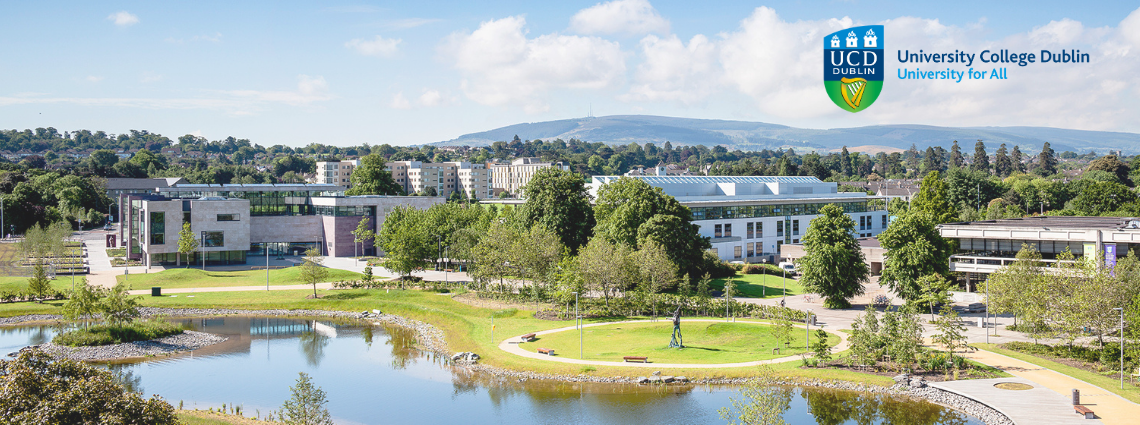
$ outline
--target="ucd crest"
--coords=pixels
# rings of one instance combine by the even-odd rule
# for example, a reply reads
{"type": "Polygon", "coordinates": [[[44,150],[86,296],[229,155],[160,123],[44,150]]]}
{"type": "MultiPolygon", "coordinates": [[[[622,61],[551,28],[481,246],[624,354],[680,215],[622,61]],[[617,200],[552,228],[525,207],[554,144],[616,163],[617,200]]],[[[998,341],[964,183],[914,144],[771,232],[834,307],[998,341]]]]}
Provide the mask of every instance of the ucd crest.
{"type": "Polygon", "coordinates": [[[824,37],[824,82],[826,91],[833,102],[841,108],[850,112],[858,112],[865,109],[876,101],[881,91],[884,78],[884,27],[880,25],[871,25],[851,28],[835,32],[824,37]]]}

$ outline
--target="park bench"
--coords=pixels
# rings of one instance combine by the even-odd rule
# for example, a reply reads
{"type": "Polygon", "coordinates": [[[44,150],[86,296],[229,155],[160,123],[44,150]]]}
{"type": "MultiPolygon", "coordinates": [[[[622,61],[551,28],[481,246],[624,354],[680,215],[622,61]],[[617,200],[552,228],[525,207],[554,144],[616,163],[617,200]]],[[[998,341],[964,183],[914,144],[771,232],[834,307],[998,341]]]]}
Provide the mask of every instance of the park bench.
{"type": "Polygon", "coordinates": [[[533,333],[529,333],[520,337],[520,339],[524,342],[529,342],[535,339],[537,334],[533,333]]]}
{"type": "Polygon", "coordinates": [[[639,361],[643,363],[648,363],[648,358],[644,356],[624,356],[623,359],[624,362],[639,361]]]}
{"type": "Polygon", "coordinates": [[[1083,414],[1086,419],[1095,419],[1095,415],[1093,411],[1084,406],[1080,405],[1074,405],[1075,412],[1079,414],[1083,414]]]}
{"type": "Polygon", "coordinates": [[[538,348],[537,351],[538,353],[553,356],[555,352],[553,349],[545,348],[538,348]]]}

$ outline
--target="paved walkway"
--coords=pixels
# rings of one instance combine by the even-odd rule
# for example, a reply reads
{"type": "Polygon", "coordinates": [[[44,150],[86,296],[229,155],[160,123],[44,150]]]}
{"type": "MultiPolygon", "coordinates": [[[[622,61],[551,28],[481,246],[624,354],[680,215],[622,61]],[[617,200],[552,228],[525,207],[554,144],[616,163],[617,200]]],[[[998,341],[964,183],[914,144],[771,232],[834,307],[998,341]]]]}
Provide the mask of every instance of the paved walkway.
{"type": "MultiPolygon", "coordinates": [[[[1031,421],[1016,421],[1020,424],[1063,423],[1069,422],[1046,422],[1053,420],[1052,411],[1063,412],[1072,417],[1079,417],[1072,411],[1070,395],[1072,389],[1080,390],[1082,404],[1092,409],[1105,425],[1140,423],[1140,406],[1102,388],[1063,374],[1026,362],[988,351],[980,350],[972,353],[960,353],[963,357],[998,368],[1014,376],[1031,382],[1034,386],[1050,390],[1059,396],[1058,401],[1063,409],[1052,404],[1040,404],[1036,406],[1027,406],[1026,414],[1033,414],[1031,421]]],[[[990,395],[970,392],[970,396],[992,405],[990,395]]],[[[1002,399],[991,399],[995,403],[1007,403],[1011,401],[1002,399]]],[[[1019,397],[1015,394],[1004,396],[1012,398],[1019,397]]],[[[1021,393],[1010,391],[1006,393],[1021,393]]],[[[1093,423],[1087,420],[1083,423],[1093,423]]]]}
{"type": "MultiPolygon", "coordinates": [[[[711,364],[643,363],[576,359],[571,357],[564,357],[560,355],[551,356],[527,350],[531,347],[536,347],[540,344],[522,342],[521,335],[505,339],[499,344],[499,349],[515,355],[541,360],[575,364],[611,366],[653,368],[724,368],[747,367],[788,362],[802,359],[799,355],[788,356],[772,359],[747,362],[711,364]]],[[[625,323],[651,323],[646,320],[635,320],[631,321],[623,321],[586,324],[582,328],[625,323]]],[[[834,353],[847,349],[847,338],[845,333],[839,332],[832,332],[841,338],[841,342],[833,348],[834,353]]],[[[546,331],[535,332],[536,336],[576,330],[575,326],[546,330],[546,331]]],[[[708,322],[721,323],[721,320],[701,319],[682,319],[682,324],[694,322],[708,322]]],[[[765,323],[746,321],[734,322],[760,325],[765,323]]]]}
{"type": "MultiPolygon", "coordinates": [[[[1076,414],[1071,405],[1071,399],[1063,396],[1054,391],[1044,387],[1039,383],[1023,378],[999,378],[989,379],[936,382],[928,383],[930,386],[952,392],[988,405],[1004,414],[1018,424],[1031,425],[1074,425],[1107,423],[1097,420],[1087,420],[1081,415],[1076,414]],[[1021,383],[1034,388],[1026,390],[1008,390],[995,387],[997,383],[1021,383]]],[[[1095,411],[1096,405],[1088,405],[1095,411]]]]}
{"type": "MultiPolygon", "coordinates": [[[[241,286],[219,287],[179,288],[161,289],[164,296],[171,294],[204,293],[209,292],[229,292],[252,291],[267,291],[267,286],[241,286]]],[[[294,285],[269,285],[268,290],[278,291],[285,290],[312,290],[312,286],[305,284],[298,284],[294,285]]],[[[127,291],[129,295],[151,295],[151,290],[149,289],[127,291]]],[[[318,283],[316,286],[318,290],[325,290],[333,288],[330,281],[325,283],[318,283]]]]}

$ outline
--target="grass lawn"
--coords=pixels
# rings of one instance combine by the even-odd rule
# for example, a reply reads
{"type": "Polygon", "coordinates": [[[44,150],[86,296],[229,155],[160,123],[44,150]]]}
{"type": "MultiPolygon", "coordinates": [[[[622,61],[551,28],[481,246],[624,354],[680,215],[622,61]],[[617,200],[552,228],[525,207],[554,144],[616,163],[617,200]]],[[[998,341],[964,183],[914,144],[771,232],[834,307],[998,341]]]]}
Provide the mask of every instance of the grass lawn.
{"type": "MultiPolygon", "coordinates": [[[[29,277],[0,277],[0,293],[7,292],[19,292],[27,290],[29,277]]],[[[55,280],[51,280],[49,284],[52,289],[67,293],[71,288],[71,279],[70,275],[58,275],[55,280]]],[[[74,277],[77,285],[83,282],[84,277],[82,275],[74,277]]]]}
{"type": "MultiPolygon", "coordinates": [[[[711,290],[722,291],[727,280],[735,281],[737,297],[758,298],[775,298],[783,295],[784,277],[762,274],[739,274],[729,279],[713,279],[710,283],[711,290]]],[[[786,281],[788,296],[804,294],[803,288],[798,281],[789,277],[786,281]]]]}
{"type": "MultiPolygon", "coordinates": [[[[1059,363],[1032,355],[999,348],[997,344],[978,343],[973,345],[985,350],[990,351],[1040,366],[1072,377],[1100,387],[1135,403],[1140,403],[1140,388],[1127,382],[1124,386],[1124,390],[1120,390],[1120,382],[1118,378],[1110,377],[1059,363]]],[[[1127,369],[1124,373],[1131,373],[1127,369]]]]}
{"type": "MultiPolygon", "coordinates": [[[[595,371],[582,366],[520,357],[497,349],[498,342],[510,337],[543,330],[572,326],[574,321],[556,321],[535,319],[533,311],[509,309],[499,310],[475,307],[455,301],[447,294],[414,290],[322,290],[320,299],[306,299],[312,290],[299,286],[297,290],[236,292],[206,292],[168,297],[140,296],[140,304],[147,306],[181,308],[284,309],[335,310],[357,312],[378,309],[384,312],[430,323],[443,331],[451,352],[472,351],[482,356],[482,363],[504,368],[554,374],[575,374],[586,373],[599,376],[640,376],[646,374],[646,369],[617,366],[597,366],[595,371]],[[495,340],[491,338],[491,314],[495,314],[495,340]]],[[[796,378],[851,381],[871,385],[889,386],[894,383],[890,378],[843,370],[821,369],[800,369],[799,361],[770,365],[770,369],[785,377],[796,378]]],[[[692,377],[754,377],[760,369],[753,367],[718,369],[669,369],[669,374],[692,377]]],[[[58,314],[63,302],[49,302],[44,304],[24,303],[0,304],[0,317],[44,313],[58,314]]],[[[592,320],[588,318],[586,323],[634,319],[622,317],[592,320]]]]}
{"type": "MultiPolygon", "coordinates": [[[[220,271],[214,271],[191,268],[167,269],[157,273],[132,274],[128,276],[117,276],[118,282],[123,282],[125,278],[130,284],[132,289],[144,289],[157,286],[170,289],[177,288],[248,286],[264,286],[266,282],[266,270],[220,271]]],[[[269,270],[270,285],[296,285],[306,284],[300,279],[301,267],[290,267],[281,269],[269,270]]],[[[356,280],[362,277],[360,273],[330,268],[326,281],[356,280]]]]}
{"type": "Polygon", "coordinates": [[[270,422],[261,421],[246,417],[199,410],[177,410],[176,414],[180,422],[185,425],[253,425],[270,424],[270,422]]]}
{"type": "MultiPolygon", "coordinates": [[[[793,330],[791,348],[784,349],[780,354],[773,354],[771,350],[776,344],[769,325],[741,322],[699,322],[682,320],[681,326],[685,349],[668,348],[673,328],[671,321],[663,320],[651,323],[626,323],[584,328],[584,355],[586,360],[614,361],[621,362],[623,356],[646,356],[654,363],[733,363],[755,361],[800,354],[806,351],[804,347],[804,332],[799,329],[793,330]]],[[[536,341],[522,344],[525,349],[552,348],[559,356],[579,358],[579,333],[572,330],[541,336],[536,341]]],[[[832,336],[829,340],[834,344],[839,343],[839,337],[832,336]]]]}

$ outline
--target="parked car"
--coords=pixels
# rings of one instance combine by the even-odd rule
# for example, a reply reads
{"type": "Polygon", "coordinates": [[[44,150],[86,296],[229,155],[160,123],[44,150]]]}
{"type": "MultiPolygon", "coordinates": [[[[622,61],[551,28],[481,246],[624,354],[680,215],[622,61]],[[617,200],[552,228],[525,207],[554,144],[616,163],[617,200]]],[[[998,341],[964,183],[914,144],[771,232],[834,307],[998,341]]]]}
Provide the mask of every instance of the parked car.
{"type": "Polygon", "coordinates": [[[114,230],[113,229],[113,225],[109,223],[103,227],[103,230],[108,231],[114,230]]]}
{"type": "Polygon", "coordinates": [[[790,262],[782,262],[778,264],[778,267],[786,272],[788,276],[796,276],[798,273],[794,263],[790,262]]]}

